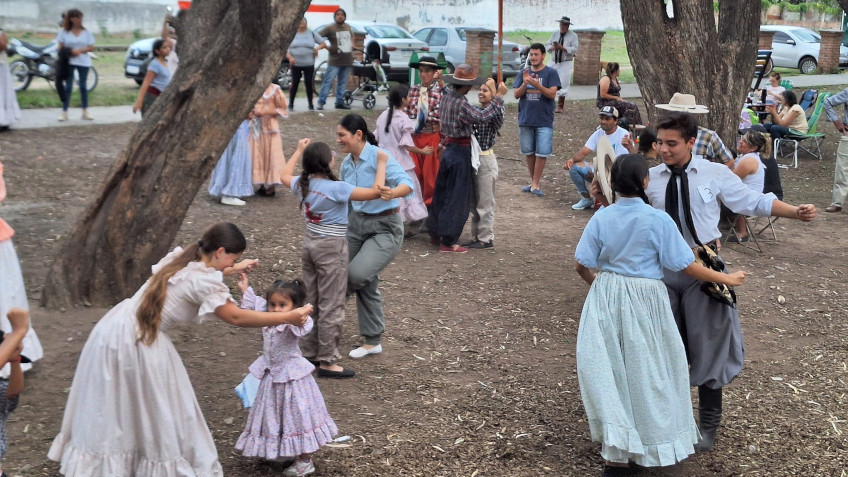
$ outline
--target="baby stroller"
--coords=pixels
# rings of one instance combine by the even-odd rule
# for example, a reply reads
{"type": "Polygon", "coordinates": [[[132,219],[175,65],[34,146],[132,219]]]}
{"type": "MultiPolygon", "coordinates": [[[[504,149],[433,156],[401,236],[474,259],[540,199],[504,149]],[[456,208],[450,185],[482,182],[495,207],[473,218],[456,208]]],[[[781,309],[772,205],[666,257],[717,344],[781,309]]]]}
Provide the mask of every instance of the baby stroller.
{"type": "Polygon", "coordinates": [[[353,91],[347,90],[344,94],[344,101],[346,105],[350,106],[354,100],[362,100],[365,109],[372,109],[376,103],[376,99],[375,92],[388,90],[388,84],[386,75],[379,61],[375,62],[363,51],[364,61],[354,63],[352,70],[352,74],[358,78],[358,85],[353,91]]]}

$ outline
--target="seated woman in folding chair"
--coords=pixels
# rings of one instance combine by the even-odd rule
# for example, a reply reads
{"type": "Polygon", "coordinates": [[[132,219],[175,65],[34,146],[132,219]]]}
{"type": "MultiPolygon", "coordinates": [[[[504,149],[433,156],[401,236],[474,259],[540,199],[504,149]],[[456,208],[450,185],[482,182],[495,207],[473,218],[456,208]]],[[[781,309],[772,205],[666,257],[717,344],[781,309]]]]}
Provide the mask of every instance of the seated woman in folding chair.
{"type": "MultiPolygon", "coordinates": [[[[735,160],[732,171],[751,189],[757,192],[763,192],[765,183],[765,165],[761,162],[760,153],[767,149],[767,141],[761,133],[754,130],[749,130],[738,140],[737,149],[739,155],[735,160]]],[[[749,238],[746,217],[741,214],[737,214],[735,220],[735,234],[728,238],[727,242],[734,243],[747,242],[749,238]]]]}
{"type": "Polygon", "coordinates": [[[779,113],[776,105],[767,105],[766,110],[773,119],[773,123],[763,123],[763,125],[771,135],[774,140],[788,135],[790,129],[796,131],[806,134],[809,129],[806,117],[806,113],[798,103],[796,94],[790,90],[786,90],[780,93],[782,109],[779,113]]]}

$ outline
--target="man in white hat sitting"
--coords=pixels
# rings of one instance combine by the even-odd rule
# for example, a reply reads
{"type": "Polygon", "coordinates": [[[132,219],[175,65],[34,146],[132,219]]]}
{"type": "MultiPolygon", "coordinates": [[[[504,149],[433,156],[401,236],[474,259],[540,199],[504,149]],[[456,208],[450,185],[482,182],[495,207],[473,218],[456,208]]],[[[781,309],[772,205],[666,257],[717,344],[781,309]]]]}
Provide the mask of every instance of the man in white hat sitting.
{"type": "Polygon", "coordinates": [[[553,33],[545,45],[547,51],[551,54],[549,66],[556,70],[560,79],[561,87],[557,92],[557,104],[556,113],[562,113],[565,99],[569,91],[573,67],[573,60],[577,52],[578,46],[578,35],[569,29],[571,24],[569,17],[564,16],[558,20],[559,26],[559,30],[553,33]]]}
{"type": "Polygon", "coordinates": [[[618,112],[614,106],[605,106],[599,110],[599,128],[595,130],[580,150],[565,162],[564,168],[569,171],[570,177],[581,196],[580,201],[571,206],[573,210],[592,209],[595,202],[591,197],[587,183],[591,182],[594,176],[593,165],[585,162],[585,158],[591,153],[598,150],[598,143],[601,136],[605,135],[612,147],[615,154],[635,153],[636,149],[632,142],[628,142],[633,149],[629,151],[621,142],[630,136],[629,131],[618,126],[618,112]]]}
{"type": "MultiPolygon", "coordinates": [[[[697,137],[692,152],[695,155],[700,155],[711,161],[727,165],[731,168],[735,157],[725,145],[715,131],[699,126],[697,137]]],[[[696,104],[695,96],[690,94],[675,93],[667,104],[657,104],[656,108],[668,111],[680,111],[692,114],[708,114],[709,110],[706,106],[696,104]]]]}

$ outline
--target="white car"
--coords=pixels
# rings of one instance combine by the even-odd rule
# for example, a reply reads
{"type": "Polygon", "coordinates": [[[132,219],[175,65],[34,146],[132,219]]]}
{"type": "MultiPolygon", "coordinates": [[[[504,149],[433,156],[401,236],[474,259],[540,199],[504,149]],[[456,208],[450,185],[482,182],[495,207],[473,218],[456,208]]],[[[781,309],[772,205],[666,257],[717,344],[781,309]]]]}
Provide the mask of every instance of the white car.
{"type": "MultiPolygon", "coordinates": [[[[819,34],[807,28],[787,25],[761,25],[760,31],[773,31],[774,35],[772,43],[772,60],[775,67],[798,68],[803,74],[812,74],[817,70],[821,39],[819,34]]],[[[839,66],[843,67],[848,66],[848,47],[840,45],[839,66]]]]}
{"type": "MultiPolygon", "coordinates": [[[[439,53],[443,53],[448,64],[447,69],[452,74],[456,65],[465,63],[466,45],[466,31],[475,27],[462,26],[458,27],[452,26],[433,26],[420,29],[412,34],[417,38],[429,44],[431,53],[434,57],[439,53]]],[[[504,41],[502,51],[502,75],[507,78],[516,76],[521,68],[520,56],[521,46],[512,42],[504,41]]],[[[495,76],[497,72],[497,52],[498,42],[496,37],[493,43],[492,60],[492,75],[495,76]]]]}
{"type": "MultiPolygon", "coordinates": [[[[389,80],[408,82],[409,68],[408,64],[414,51],[419,57],[428,53],[428,44],[412,36],[409,32],[398,25],[363,21],[347,21],[353,30],[365,34],[364,49],[369,58],[380,60],[389,80]]],[[[320,84],[326,65],[328,54],[327,49],[321,49],[315,61],[316,70],[315,79],[316,85],[320,84]]],[[[326,24],[313,29],[316,33],[321,31],[326,24]]]]}

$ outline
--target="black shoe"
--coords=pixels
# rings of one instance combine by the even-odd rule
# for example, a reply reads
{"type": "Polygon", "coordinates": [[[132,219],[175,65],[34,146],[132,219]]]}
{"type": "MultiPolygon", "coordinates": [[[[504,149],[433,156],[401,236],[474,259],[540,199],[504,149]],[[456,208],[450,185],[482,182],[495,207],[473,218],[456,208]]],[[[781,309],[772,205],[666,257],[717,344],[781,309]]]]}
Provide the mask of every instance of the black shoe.
{"type": "Polygon", "coordinates": [[[317,376],[319,377],[340,379],[354,377],[355,373],[352,369],[345,368],[341,371],[335,371],[323,369],[319,367],[317,371],[317,376]]]}
{"type": "Polygon", "coordinates": [[[317,110],[324,110],[324,105],[325,104],[319,103],[317,107],[317,110]]]}
{"type": "Polygon", "coordinates": [[[478,242],[478,239],[476,238],[473,239],[464,243],[461,243],[460,245],[467,248],[472,246],[473,245],[478,242]]]}
{"type": "Polygon", "coordinates": [[[493,248],[493,241],[491,240],[487,242],[477,241],[467,245],[463,245],[467,248],[474,249],[484,249],[493,248]]]}
{"type": "Polygon", "coordinates": [[[741,238],[737,236],[732,236],[727,239],[726,242],[731,243],[744,243],[749,241],[749,235],[747,235],[741,238]]]}
{"type": "Polygon", "coordinates": [[[308,107],[309,112],[310,111],[314,111],[315,109],[313,105],[311,103],[308,107]]]}
{"type": "Polygon", "coordinates": [[[335,105],[335,109],[337,109],[350,110],[351,108],[347,104],[341,103],[336,103],[335,105]]]}
{"type": "Polygon", "coordinates": [[[308,358],[306,358],[308,362],[317,368],[315,369],[319,368],[320,364],[320,362],[314,359],[308,358]]]}
{"type": "Polygon", "coordinates": [[[288,107],[288,111],[290,112],[294,111],[293,105],[289,105],[288,107]]]}
{"type": "Polygon", "coordinates": [[[276,194],[276,192],[270,192],[263,186],[262,186],[256,191],[256,195],[262,197],[274,197],[276,194]]]}
{"type": "Polygon", "coordinates": [[[628,476],[637,474],[640,470],[630,467],[621,467],[605,465],[603,470],[602,477],[607,477],[628,476]]]}

